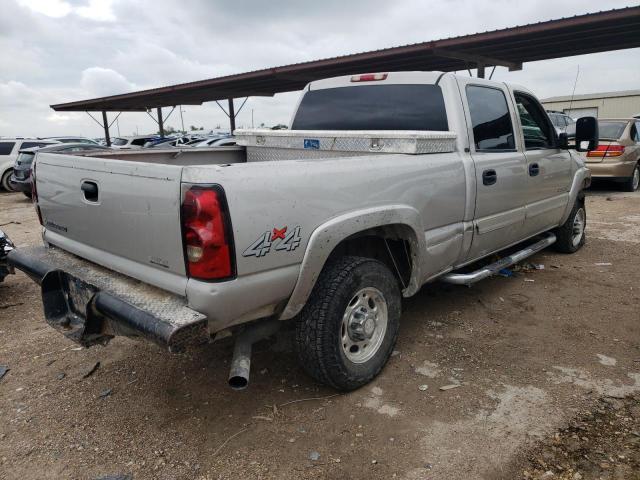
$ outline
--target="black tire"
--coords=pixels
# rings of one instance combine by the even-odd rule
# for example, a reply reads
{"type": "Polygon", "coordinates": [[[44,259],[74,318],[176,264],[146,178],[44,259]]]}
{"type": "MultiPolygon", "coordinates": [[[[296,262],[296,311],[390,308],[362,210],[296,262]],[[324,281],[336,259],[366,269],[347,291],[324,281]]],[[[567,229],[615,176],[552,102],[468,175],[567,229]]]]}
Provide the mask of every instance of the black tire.
{"type": "Polygon", "coordinates": [[[391,354],[397,339],[401,312],[401,295],[397,279],[385,264],[375,259],[351,256],[345,256],[331,260],[325,267],[319,277],[307,303],[299,315],[296,324],[296,338],[295,344],[299,359],[304,370],[317,381],[343,391],[351,391],[368,383],[382,370],[391,354]],[[363,289],[372,289],[381,293],[387,309],[387,328],[380,335],[380,343],[372,357],[362,363],[353,363],[346,355],[343,345],[343,318],[356,296],[363,289]]]}
{"type": "Polygon", "coordinates": [[[628,192],[633,192],[637,190],[640,186],[640,162],[635,167],[631,176],[622,183],[622,190],[628,192]]]}
{"type": "Polygon", "coordinates": [[[14,191],[14,190],[11,184],[10,178],[13,172],[13,168],[10,168],[1,176],[0,181],[0,189],[10,192],[14,191]]]}
{"type": "Polygon", "coordinates": [[[576,202],[569,216],[563,225],[557,228],[555,232],[557,239],[554,244],[554,248],[561,253],[573,253],[579,250],[585,244],[586,238],[586,211],[584,198],[579,198],[576,202]],[[582,214],[581,238],[577,241],[575,226],[579,220],[575,220],[582,214]]]}
{"type": "Polygon", "coordinates": [[[24,191],[26,192],[22,192],[27,198],[32,199],[32,192],[28,191],[24,191]]]}

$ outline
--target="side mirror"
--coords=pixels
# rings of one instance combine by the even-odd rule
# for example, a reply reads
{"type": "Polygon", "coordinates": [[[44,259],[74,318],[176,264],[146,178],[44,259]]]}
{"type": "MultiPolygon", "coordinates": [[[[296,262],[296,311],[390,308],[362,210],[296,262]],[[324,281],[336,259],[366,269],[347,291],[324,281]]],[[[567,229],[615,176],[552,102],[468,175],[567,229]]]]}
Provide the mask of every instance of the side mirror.
{"type": "Polygon", "coordinates": [[[558,135],[558,148],[563,149],[567,149],[569,148],[568,137],[567,133],[565,132],[560,132],[558,135]]]}
{"type": "Polygon", "coordinates": [[[576,122],[576,129],[575,138],[577,151],[583,151],[594,150],[598,147],[599,139],[599,131],[597,119],[594,117],[581,117],[576,122]],[[581,148],[582,142],[588,142],[588,148],[586,149],[581,148]]]}

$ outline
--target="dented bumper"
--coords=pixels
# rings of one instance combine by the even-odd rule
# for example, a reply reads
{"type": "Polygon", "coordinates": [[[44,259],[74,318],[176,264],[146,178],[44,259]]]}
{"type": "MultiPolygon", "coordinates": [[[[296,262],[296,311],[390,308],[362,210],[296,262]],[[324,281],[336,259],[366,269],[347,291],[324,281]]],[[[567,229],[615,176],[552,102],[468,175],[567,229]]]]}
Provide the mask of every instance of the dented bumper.
{"type": "Polygon", "coordinates": [[[70,339],[84,346],[106,343],[115,336],[142,337],[174,352],[184,350],[187,346],[206,342],[210,339],[206,316],[188,307],[185,298],[148,285],[94,264],[54,247],[30,247],[11,251],[7,259],[9,265],[24,272],[41,286],[44,311],[47,323],[70,339]]]}

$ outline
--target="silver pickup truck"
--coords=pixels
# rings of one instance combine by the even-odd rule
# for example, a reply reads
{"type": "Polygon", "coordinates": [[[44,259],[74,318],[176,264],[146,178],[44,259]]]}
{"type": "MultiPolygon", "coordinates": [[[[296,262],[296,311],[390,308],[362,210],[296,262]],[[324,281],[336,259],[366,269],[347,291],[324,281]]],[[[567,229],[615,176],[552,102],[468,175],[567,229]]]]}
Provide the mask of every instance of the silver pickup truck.
{"type": "MultiPolygon", "coordinates": [[[[34,166],[34,200],[43,229],[44,247],[15,248],[8,255],[8,264],[28,274],[41,285],[46,322],[85,347],[105,343],[117,335],[145,338],[173,351],[233,334],[237,336],[229,381],[233,388],[247,387],[252,343],[273,333],[286,319],[295,321],[295,342],[302,366],[314,379],[340,390],[353,390],[374,378],[387,362],[398,336],[402,297],[413,296],[425,283],[438,280],[467,286],[552,244],[561,252],[573,253],[584,244],[586,216],[582,190],[590,183],[590,174],[579,155],[569,149],[566,136],[557,134],[543,107],[529,91],[519,86],[438,72],[395,72],[348,76],[312,82],[304,90],[288,131],[235,131],[239,146],[208,149],[112,152],[91,156],[38,153],[34,166]],[[506,249],[499,262],[481,261],[506,249]]],[[[578,121],[575,145],[597,145],[597,126],[592,117],[578,121]]]]}

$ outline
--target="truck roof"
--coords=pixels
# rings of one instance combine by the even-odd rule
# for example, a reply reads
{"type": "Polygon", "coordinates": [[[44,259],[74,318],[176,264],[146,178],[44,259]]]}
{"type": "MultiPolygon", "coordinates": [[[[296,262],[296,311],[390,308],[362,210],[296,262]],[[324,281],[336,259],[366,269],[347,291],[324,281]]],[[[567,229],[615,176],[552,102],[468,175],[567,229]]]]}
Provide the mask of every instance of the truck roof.
{"type": "MultiPolygon", "coordinates": [[[[358,86],[371,85],[378,82],[381,84],[387,83],[394,84],[437,84],[443,76],[452,77],[450,76],[468,78],[468,75],[459,75],[451,72],[431,71],[405,71],[403,72],[387,72],[367,73],[334,77],[310,82],[305,88],[305,90],[315,90],[351,86],[358,86]]],[[[526,92],[533,93],[528,89],[520,85],[504,82],[500,82],[487,79],[476,78],[477,84],[482,84],[498,86],[509,85],[511,88],[526,92]]]]}

